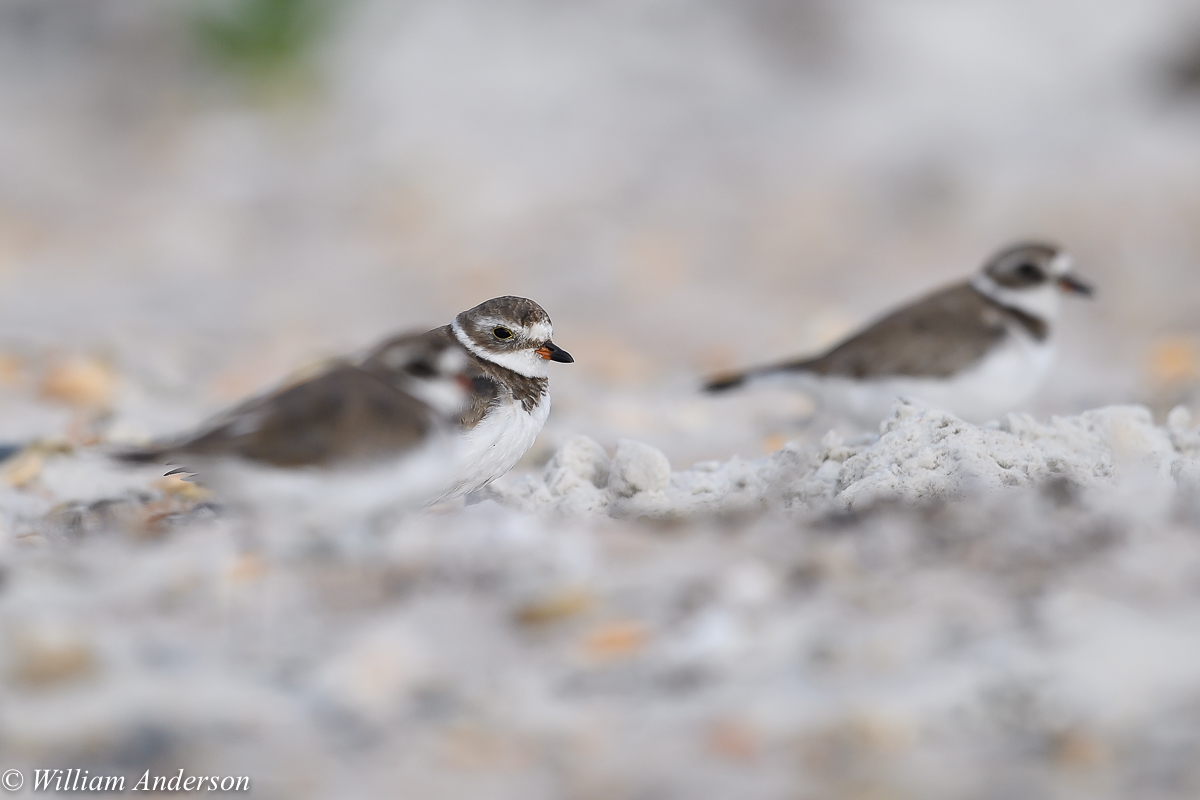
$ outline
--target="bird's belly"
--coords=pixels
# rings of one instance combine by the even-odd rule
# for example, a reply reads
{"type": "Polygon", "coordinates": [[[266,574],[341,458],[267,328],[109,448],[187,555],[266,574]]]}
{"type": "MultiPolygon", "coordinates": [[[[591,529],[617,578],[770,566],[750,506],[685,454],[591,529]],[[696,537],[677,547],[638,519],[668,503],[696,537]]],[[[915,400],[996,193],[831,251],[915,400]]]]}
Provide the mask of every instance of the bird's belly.
{"type": "Polygon", "coordinates": [[[1014,336],[975,365],[953,377],[943,379],[900,377],[872,380],[822,379],[820,392],[826,403],[839,407],[858,420],[873,425],[886,417],[897,397],[915,397],[969,421],[982,422],[1016,410],[1039,388],[1053,364],[1054,354],[1052,345],[1014,336]]]}
{"type": "Polygon", "coordinates": [[[196,467],[202,482],[214,489],[219,496],[245,508],[270,515],[285,516],[334,525],[342,518],[365,518],[382,511],[416,509],[435,500],[455,475],[456,467],[453,451],[443,437],[432,437],[422,447],[391,459],[364,465],[346,465],[327,468],[310,467],[284,468],[258,464],[237,458],[225,459],[208,463],[197,462],[196,467]]]}
{"type": "Polygon", "coordinates": [[[548,395],[529,413],[518,403],[503,404],[492,408],[475,427],[465,433],[462,448],[457,460],[460,466],[458,478],[454,486],[440,499],[452,499],[477,490],[508,472],[532,446],[549,415],[550,401],[548,395]]]}

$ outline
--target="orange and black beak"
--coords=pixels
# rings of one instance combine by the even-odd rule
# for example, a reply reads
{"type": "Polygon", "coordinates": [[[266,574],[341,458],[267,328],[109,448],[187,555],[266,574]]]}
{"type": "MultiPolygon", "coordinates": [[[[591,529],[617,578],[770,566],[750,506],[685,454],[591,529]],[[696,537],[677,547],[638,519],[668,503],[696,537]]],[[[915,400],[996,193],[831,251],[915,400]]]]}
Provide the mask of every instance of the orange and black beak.
{"type": "Polygon", "coordinates": [[[1092,286],[1082,281],[1076,277],[1070,274],[1066,274],[1058,279],[1058,284],[1061,290],[1065,293],[1076,294],[1087,297],[1092,296],[1094,292],[1092,286]]]}
{"type": "Polygon", "coordinates": [[[573,363],[574,359],[568,352],[557,346],[552,341],[547,341],[543,346],[535,351],[538,355],[547,360],[562,363],[573,363]]]}

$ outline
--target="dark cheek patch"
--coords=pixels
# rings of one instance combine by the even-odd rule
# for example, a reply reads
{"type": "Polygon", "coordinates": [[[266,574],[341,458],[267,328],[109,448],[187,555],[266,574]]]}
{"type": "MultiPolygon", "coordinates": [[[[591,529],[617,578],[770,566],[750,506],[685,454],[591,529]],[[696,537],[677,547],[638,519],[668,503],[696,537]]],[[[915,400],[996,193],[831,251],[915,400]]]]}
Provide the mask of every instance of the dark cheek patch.
{"type": "Polygon", "coordinates": [[[473,326],[469,330],[469,337],[475,345],[484,346],[489,344],[495,339],[490,335],[490,331],[481,331],[473,326]]]}

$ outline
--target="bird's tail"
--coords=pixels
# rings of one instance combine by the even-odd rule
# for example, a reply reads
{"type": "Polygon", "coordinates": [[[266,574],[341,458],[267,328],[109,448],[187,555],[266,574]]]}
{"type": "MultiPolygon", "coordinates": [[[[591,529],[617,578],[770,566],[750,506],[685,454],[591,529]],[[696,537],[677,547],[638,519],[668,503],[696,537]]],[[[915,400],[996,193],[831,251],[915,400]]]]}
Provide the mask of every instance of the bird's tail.
{"type": "Polygon", "coordinates": [[[166,455],[162,448],[152,447],[140,447],[113,451],[109,453],[109,457],[117,461],[128,464],[144,464],[163,463],[166,455]]]}
{"type": "Polygon", "coordinates": [[[747,381],[748,373],[740,373],[729,375],[714,379],[706,383],[704,387],[704,391],[712,393],[717,393],[727,391],[742,386],[747,381]]]}
{"type": "Polygon", "coordinates": [[[738,373],[730,374],[711,380],[705,384],[704,390],[711,393],[717,393],[745,386],[745,385],[775,378],[800,378],[813,374],[815,365],[818,359],[808,359],[804,360],[757,367],[738,373]]]}
{"type": "MultiPolygon", "coordinates": [[[[169,449],[164,447],[140,447],[109,452],[109,458],[127,465],[166,465],[175,466],[179,462],[169,449]]],[[[186,465],[177,467],[165,473],[163,477],[179,474],[194,474],[194,470],[186,465]]]]}

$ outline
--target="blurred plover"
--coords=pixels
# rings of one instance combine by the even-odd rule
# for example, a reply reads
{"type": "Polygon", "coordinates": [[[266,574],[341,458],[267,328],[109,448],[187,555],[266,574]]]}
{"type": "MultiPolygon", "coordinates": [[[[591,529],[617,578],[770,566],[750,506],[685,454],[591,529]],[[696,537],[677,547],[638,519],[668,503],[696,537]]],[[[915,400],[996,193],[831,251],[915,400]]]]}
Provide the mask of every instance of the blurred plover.
{"type": "Polygon", "coordinates": [[[442,342],[423,333],[396,337],[368,363],[341,362],[325,368],[319,374],[250,399],[219,415],[192,433],[114,455],[124,462],[182,464],[175,472],[192,472],[224,498],[243,508],[286,507],[298,512],[321,506],[333,514],[344,513],[364,517],[378,511],[416,507],[436,499],[455,478],[458,448],[457,417],[470,404],[475,388],[467,374],[468,354],[454,342],[442,342]]]}
{"type": "Polygon", "coordinates": [[[869,425],[885,417],[897,396],[912,396],[971,420],[985,420],[1014,409],[1037,389],[1053,364],[1054,352],[1053,324],[1057,317],[1061,293],[1091,295],[1092,289],[1072,274],[1070,257],[1058,247],[1042,243],[1020,243],[997,252],[971,279],[951,285],[895,310],[819,356],[754,369],[712,380],[705,389],[715,392],[757,382],[780,381],[811,389],[829,406],[869,425]]]}
{"type": "Polygon", "coordinates": [[[551,341],[551,321],[540,305],[523,298],[501,296],[458,315],[451,324],[422,334],[405,334],[382,342],[357,361],[337,364],[311,378],[246,401],[188,435],[116,455],[125,462],[182,464],[222,495],[242,506],[289,505],[355,513],[420,507],[478,490],[509,470],[531,446],[550,412],[545,361],[572,362],[571,356],[551,341]]]}

